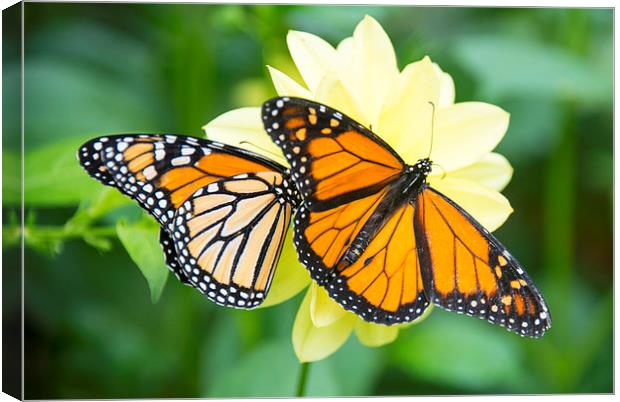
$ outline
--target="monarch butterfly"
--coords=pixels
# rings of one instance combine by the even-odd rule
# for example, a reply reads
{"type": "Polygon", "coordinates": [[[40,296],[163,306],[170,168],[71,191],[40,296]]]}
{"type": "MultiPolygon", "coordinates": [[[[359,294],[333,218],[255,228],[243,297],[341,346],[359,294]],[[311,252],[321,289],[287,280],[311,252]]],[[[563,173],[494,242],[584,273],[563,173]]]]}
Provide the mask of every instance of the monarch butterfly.
{"type": "Polygon", "coordinates": [[[263,124],[273,141],[281,147],[291,166],[291,174],[304,201],[295,217],[294,241],[300,259],[315,280],[344,308],[361,316],[364,320],[388,325],[411,321],[420,316],[431,302],[449,310],[480,317],[523,336],[540,337],[552,325],[548,309],[541,295],[518,262],[497,239],[454,202],[427,184],[425,179],[431,170],[431,161],[426,157],[410,167],[378,136],[342,113],[322,104],[298,98],[280,97],[265,102],[262,107],[263,124]]]}
{"type": "Polygon", "coordinates": [[[196,288],[217,304],[241,308],[253,308],[263,302],[268,291],[292,215],[300,201],[298,194],[283,166],[247,151],[215,142],[185,136],[141,134],[105,136],[92,139],[78,149],[78,158],[82,167],[94,178],[107,185],[114,187],[134,199],[161,224],[160,242],[164,252],[166,263],[182,282],[196,288]]]}

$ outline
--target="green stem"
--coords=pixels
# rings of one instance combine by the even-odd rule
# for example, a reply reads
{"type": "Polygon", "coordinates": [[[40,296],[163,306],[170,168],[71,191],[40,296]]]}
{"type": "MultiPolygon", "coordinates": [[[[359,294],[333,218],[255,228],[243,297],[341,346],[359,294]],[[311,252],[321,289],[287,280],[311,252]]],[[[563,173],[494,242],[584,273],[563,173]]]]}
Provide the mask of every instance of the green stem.
{"type": "Polygon", "coordinates": [[[98,227],[86,227],[68,228],[65,226],[44,226],[35,225],[31,226],[26,226],[24,233],[25,237],[33,236],[38,238],[57,239],[77,238],[82,237],[87,233],[92,235],[110,237],[116,236],[116,229],[114,226],[98,227]]]}
{"type": "Polygon", "coordinates": [[[307,380],[309,366],[309,362],[301,363],[301,367],[300,374],[297,386],[296,395],[298,397],[303,397],[305,393],[305,389],[307,380]]]}
{"type": "MultiPolygon", "coordinates": [[[[96,227],[84,226],[77,226],[73,227],[69,226],[37,225],[26,225],[23,231],[24,238],[28,243],[55,242],[76,238],[84,238],[85,236],[104,237],[117,237],[116,228],[113,226],[96,227]]],[[[22,229],[20,225],[7,225],[2,227],[3,241],[3,247],[9,247],[17,244],[22,234],[22,229]]]]}

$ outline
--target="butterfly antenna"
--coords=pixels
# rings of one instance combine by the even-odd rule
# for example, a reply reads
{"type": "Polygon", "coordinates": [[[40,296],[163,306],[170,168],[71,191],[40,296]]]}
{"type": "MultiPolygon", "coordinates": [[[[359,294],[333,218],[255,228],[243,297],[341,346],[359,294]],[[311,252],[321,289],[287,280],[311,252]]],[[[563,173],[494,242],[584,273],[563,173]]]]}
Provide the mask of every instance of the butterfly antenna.
{"type": "Polygon", "coordinates": [[[265,153],[275,157],[276,158],[280,158],[281,156],[265,148],[259,146],[251,142],[245,140],[240,142],[240,145],[249,145],[265,153]]]}
{"type": "Polygon", "coordinates": [[[431,129],[431,140],[430,147],[427,158],[430,158],[430,156],[432,152],[433,143],[434,131],[435,111],[435,104],[431,101],[427,102],[432,106],[432,110],[431,129]]]}
{"type": "Polygon", "coordinates": [[[441,168],[442,172],[442,176],[441,179],[444,179],[446,175],[446,173],[444,169],[441,165],[434,163],[432,163],[432,166],[436,166],[440,168],[441,168]]]}

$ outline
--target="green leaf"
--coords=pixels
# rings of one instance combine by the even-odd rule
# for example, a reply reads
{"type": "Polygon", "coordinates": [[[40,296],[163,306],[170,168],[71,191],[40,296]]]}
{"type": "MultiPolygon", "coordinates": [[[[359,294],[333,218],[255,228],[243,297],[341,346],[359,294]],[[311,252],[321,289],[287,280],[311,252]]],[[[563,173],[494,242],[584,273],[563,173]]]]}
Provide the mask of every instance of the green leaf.
{"type": "Polygon", "coordinates": [[[167,278],[169,271],[164,262],[164,256],[159,243],[159,230],[154,227],[147,227],[143,224],[130,224],[120,220],[116,227],[119,238],[121,242],[146,279],[150,290],[152,303],[156,303],[160,297],[167,278]]]}
{"type": "Polygon", "coordinates": [[[92,197],[80,203],[79,207],[75,214],[69,219],[65,225],[67,229],[87,226],[107,213],[123,205],[132,204],[132,200],[115,189],[103,185],[100,190],[94,193],[92,197]]]}
{"type": "MultiPolygon", "coordinates": [[[[392,359],[403,369],[414,377],[444,386],[449,385],[472,390],[493,389],[510,384],[516,384],[525,377],[521,370],[522,358],[522,350],[516,342],[536,342],[532,340],[520,338],[498,327],[494,327],[485,322],[468,317],[454,315],[443,311],[436,311],[423,324],[401,333],[401,339],[392,347],[392,359]]],[[[517,392],[516,388],[508,391],[517,392]]]]}
{"type": "Polygon", "coordinates": [[[218,370],[210,381],[212,385],[207,391],[207,396],[220,398],[225,397],[290,397],[294,395],[299,373],[300,366],[293,353],[289,342],[282,340],[278,342],[270,342],[261,344],[238,360],[235,365],[227,370],[218,370]]]}
{"type": "Polygon", "coordinates": [[[80,166],[76,157],[76,152],[83,141],[72,139],[45,146],[26,153],[24,164],[25,174],[24,182],[25,202],[26,206],[43,206],[47,207],[60,206],[68,206],[77,204],[83,200],[89,198],[101,188],[102,184],[91,178],[80,166]]]}
{"type": "Polygon", "coordinates": [[[485,95],[494,98],[501,96],[512,95],[539,96],[573,98],[583,101],[611,101],[612,91],[612,81],[611,59],[591,60],[584,58],[579,58],[563,49],[525,39],[496,36],[468,36],[455,43],[455,54],[468,69],[476,75],[485,95]]]}
{"type": "Polygon", "coordinates": [[[103,187],[100,191],[96,193],[92,199],[88,203],[85,211],[90,218],[96,219],[101,217],[110,211],[124,205],[133,203],[132,199],[118,191],[119,190],[109,187],[103,187]]]}
{"type": "Polygon", "coordinates": [[[100,251],[108,251],[112,249],[112,244],[110,240],[104,237],[91,235],[93,234],[86,233],[83,237],[84,241],[100,251]]]}

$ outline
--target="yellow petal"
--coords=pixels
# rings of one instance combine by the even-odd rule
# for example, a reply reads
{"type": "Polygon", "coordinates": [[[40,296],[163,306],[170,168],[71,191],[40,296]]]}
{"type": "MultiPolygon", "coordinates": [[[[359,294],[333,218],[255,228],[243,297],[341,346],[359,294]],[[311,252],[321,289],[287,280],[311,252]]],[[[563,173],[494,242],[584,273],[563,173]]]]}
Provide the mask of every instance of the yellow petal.
{"type": "MultiPolygon", "coordinates": [[[[513,168],[505,157],[496,153],[489,153],[476,162],[470,165],[460,169],[452,171],[448,174],[450,178],[469,180],[477,183],[496,191],[502,191],[511,180],[513,172],[513,168]]],[[[437,174],[441,175],[441,169],[435,169],[437,173],[433,172],[434,175],[437,174]]]]}
{"type": "Polygon", "coordinates": [[[261,110],[257,107],[244,107],[246,108],[235,109],[225,113],[217,117],[203,127],[206,133],[208,139],[243,148],[264,156],[285,166],[289,166],[287,162],[278,146],[274,144],[264,130],[263,124],[261,118],[261,110]]]}
{"type": "Polygon", "coordinates": [[[351,333],[357,317],[352,314],[348,313],[340,319],[328,326],[318,328],[313,325],[310,313],[310,309],[311,291],[309,289],[297,313],[292,332],[292,339],[294,350],[300,362],[306,362],[320,360],[334,353],[347,339],[351,333]]]}
{"type": "Polygon", "coordinates": [[[434,188],[452,200],[472,216],[484,227],[490,231],[493,231],[503,224],[513,210],[509,202],[503,195],[498,192],[471,181],[462,179],[457,179],[447,176],[442,179],[435,177],[429,177],[429,184],[434,188]]]}
{"type": "Polygon", "coordinates": [[[435,63],[433,63],[433,67],[434,67],[439,77],[440,82],[439,91],[439,97],[436,105],[440,108],[453,104],[455,99],[455,87],[454,82],[451,76],[447,73],[443,72],[439,66],[435,63]]]}
{"type": "Polygon", "coordinates": [[[367,322],[361,319],[358,319],[355,328],[355,333],[359,341],[364,345],[370,347],[378,347],[393,342],[398,337],[399,327],[395,325],[388,326],[367,322]]]}
{"type": "Polygon", "coordinates": [[[420,61],[409,64],[399,76],[390,89],[388,97],[380,115],[376,131],[388,144],[392,145],[400,156],[409,163],[414,163],[419,159],[427,156],[430,149],[432,114],[433,107],[429,102],[438,103],[440,80],[430,59],[426,57],[420,61]]]}
{"type": "Polygon", "coordinates": [[[396,56],[389,37],[378,22],[370,16],[365,16],[355,29],[353,36],[352,57],[350,68],[351,85],[347,85],[350,89],[355,91],[354,95],[359,98],[360,105],[366,119],[374,126],[376,125],[381,107],[385,99],[387,92],[398,75],[396,56]]]}
{"type": "Polygon", "coordinates": [[[353,57],[354,57],[353,50],[354,43],[352,37],[347,37],[339,43],[336,49],[338,59],[335,68],[340,78],[345,86],[352,95],[356,93],[356,84],[353,78],[353,66],[354,62],[353,57]]]}
{"type": "Polygon", "coordinates": [[[319,85],[316,92],[315,97],[317,101],[327,105],[343,113],[366,126],[369,122],[364,119],[364,115],[361,113],[359,104],[352,96],[338,76],[336,72],[329,72],[324,76],[319,85]]]}
{"type": "Polygon", "coordinates": [[[337,66],[341,72],[347,71],[341,68],[349,66],[352,62],[353,54],[353,37],[348,37],[341,41],[336,48],[339,62],[337,66]]]}
{"type": "Polygon", "coordinates": [[[332,70],[336,59],[336,50],[328,43],[319,37],[309,33],[294,31],[289,31],[287,38],[287,43],[291,56],[304,80],[309,89],[314,92],[318,86],[321,79],[326,72],[332,70]]]}
{"type": "Polygon", "coordinates": [[[315,327],[324,327],[330,325],[345,316],[346,312],[341,306],[332,299],[331,299],[326,290],[314,282],[312,282],[310,290],[311,292],[310,313],[312,321],[315,327]]]}
{"type": "Polygon", "coordinates": [[[298,83],[287,75],[280,71],[275,68],[268,65],[267,67],[271,77],[273,83],[277,93],[281,96],[291,96],[304,98],[309,99],[313,98],[311,92],[298,83]]]}
{"type": "Polygon", "coordinates": [[[509,114],[497,106],[480,102],[466,102],[452,105],[436,110],[435,128],[431,158],[434,162],[440,165],[447,171],[454,170],[472,164],[494,149],[503,137],[508,127],[509,114]]]}
{"type": "Polygon", "coordinates": [[[306,268],[299,263],[292,238],[293,229],[289,229],[274,276],[271,287],[265,301],[259,307],[267,307],[278,304],[287,300],[294,296],[310,284],[311,280],[310,276],[306,268]]]}

